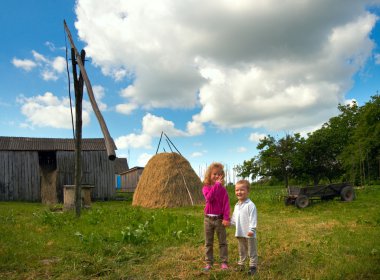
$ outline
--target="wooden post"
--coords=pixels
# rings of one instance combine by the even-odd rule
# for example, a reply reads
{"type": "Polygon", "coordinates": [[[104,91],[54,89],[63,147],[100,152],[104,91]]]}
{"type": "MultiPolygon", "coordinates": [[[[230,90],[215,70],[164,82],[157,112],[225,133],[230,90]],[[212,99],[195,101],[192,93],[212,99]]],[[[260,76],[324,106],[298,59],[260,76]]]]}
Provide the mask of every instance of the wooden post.
{"type": "MultiPolygon", "coordinates": [[[[82,201],[81,189],[82,167],[81,153],[82,133],[82,111],[83,89],[83,77],[81,71],[78,81],[76,65],[75,52],[73,48],[71,50],[72,63],[73,73],[73,77],[75,93],[75,113],[76,117],[75,128],[75,208],[76,216],[80,217],[81,213],[82,201]]],[[[81,52],[81,61],[84,65],[85,57],[85,52],[83,49],[81,52]]]]}

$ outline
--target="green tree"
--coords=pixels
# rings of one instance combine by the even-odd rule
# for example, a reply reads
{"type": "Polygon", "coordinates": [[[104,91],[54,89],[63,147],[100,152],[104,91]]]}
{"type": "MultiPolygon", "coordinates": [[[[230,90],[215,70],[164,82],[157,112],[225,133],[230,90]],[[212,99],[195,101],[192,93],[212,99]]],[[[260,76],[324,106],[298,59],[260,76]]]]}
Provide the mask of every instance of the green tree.
{"type": "Polygon", "coordinates": [[[372,180],[380,180],[380,97],[378,94],[370,98],[372,99],[358,110],[355,118],[356,124],[350,136],[348,136],[350,140],[343,151],[341,156],[344,162],[345,168],[351,179],[356,181],[360,180],[360,184],[364,184],[372,180]]]}
{"type": "Polygon", "coordinates": [[[302,173],[304,178],[308,177],[312,181],[314,185],[317,185],[321,179],[328,179],[329,182],[339,179],[344,180],[345,169],[344,171],[341,155],[350,140],[357,125],[357,119],[358,107],[355,101],[354,103],[347,105],[339,105],[338,108],[341,112],[338,116],[330,118],[320,129],[308,134],[308,137],[300,147],[300,152],[303,158],[300,173],[302,173]]]}
{"type": "Polygon", "coordinates": [[[290,178],[296,177],[295,170],[294,166],[295,158],[297,154],[297,144],[300,140],[300,135],[296,134],[293,136],[287,134],[286,136],[277,140],[273,137],[269,135],[263,139],[262,138],[256,148],[260,150],[259,155],[261,164],[260,167],[260,175],[266,177],[273,177],[279,180],[284,182],[286,187],[288,186],[290,178]]]}
{"type": "Polygon", "coordinates": [[[250,178],[253,180],[255,180],[260,174],[260,162],[258,158],[259,157],[254,157],[249,160],[245,160],[242,165],[238,165],[234,168],[238,175],[244,178],[250,178]]]}

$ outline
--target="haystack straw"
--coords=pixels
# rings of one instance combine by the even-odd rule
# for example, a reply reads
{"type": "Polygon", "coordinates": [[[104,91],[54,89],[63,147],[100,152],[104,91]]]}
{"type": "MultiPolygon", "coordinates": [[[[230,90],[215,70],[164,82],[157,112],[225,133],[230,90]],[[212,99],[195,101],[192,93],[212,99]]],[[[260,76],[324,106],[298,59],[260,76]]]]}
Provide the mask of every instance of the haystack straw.
{"type": "Polygon", "coordinates": [[[204,199],[202,193],[202,183],[200,179],[192,168],[189,162],[182,156],[176,153],[159,153],[152,157],[146,165],[137,185],[133,198],[132,206],[140,206],[148,208],[158,208],[177,207],[195,205],[204,203],[204,199]]]}

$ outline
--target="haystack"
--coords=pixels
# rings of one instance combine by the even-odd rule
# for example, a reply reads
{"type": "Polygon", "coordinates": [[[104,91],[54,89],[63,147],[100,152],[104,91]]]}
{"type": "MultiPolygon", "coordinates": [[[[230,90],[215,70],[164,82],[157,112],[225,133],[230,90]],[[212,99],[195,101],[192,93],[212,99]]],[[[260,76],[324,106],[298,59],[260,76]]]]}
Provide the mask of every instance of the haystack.
{"type": "Polygon", "coordinates": [[[200,179],[192,168],[189,162],[182,156],[176,153],[159,153],[152,157],[148,162],[140,178],[133,197],[132,205],[150,208],[156,208],[177,207],[195,205],[204,203],[204,199],[202,193],[202,183],[200,179]]]}

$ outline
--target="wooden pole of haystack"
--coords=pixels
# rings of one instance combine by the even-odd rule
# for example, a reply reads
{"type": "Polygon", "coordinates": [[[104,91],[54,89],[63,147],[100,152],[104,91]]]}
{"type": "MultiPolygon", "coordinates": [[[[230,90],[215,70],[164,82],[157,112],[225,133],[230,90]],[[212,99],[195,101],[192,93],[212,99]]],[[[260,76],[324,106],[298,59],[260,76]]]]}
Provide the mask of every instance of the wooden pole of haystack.
{"type": "Polygon", "coordinates": [[[64,21],[64,27],[68,37],[71,46],[74,50],[76,61],[80,69],[87,91],[92,107],[100,125],[105,141],[108,157],[111,161],[116,159],[115,149],[115,145],[109,133],[108,129],[101,113],[97,105],[92,88],[91,84],[86,71],[82,62],[81,57],[75,46],[74,42],[71,35],[70,31],[67,26],[66,21],[64,21]]]}

